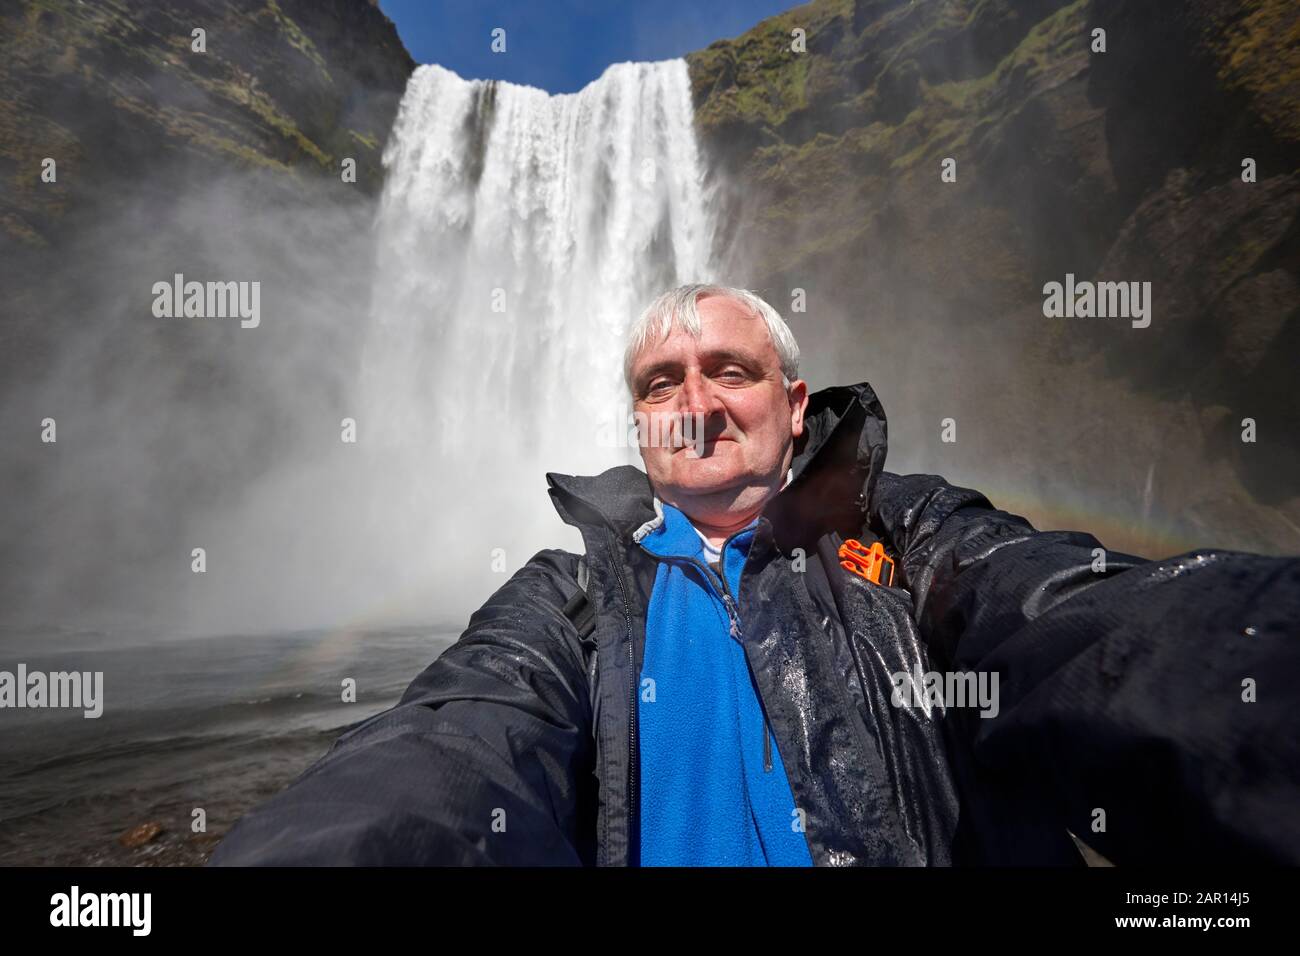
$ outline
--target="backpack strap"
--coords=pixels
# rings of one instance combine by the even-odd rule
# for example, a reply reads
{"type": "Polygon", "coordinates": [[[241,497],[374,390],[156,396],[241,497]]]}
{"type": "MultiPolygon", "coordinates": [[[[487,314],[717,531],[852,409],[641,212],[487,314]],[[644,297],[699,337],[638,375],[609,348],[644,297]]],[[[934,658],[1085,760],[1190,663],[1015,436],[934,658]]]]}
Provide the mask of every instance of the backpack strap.
{"type": "Polygon", "coordinates": [[[580,638],[586,638],[596,629],[595,613],[587,594],[587,588],[589,581],[589,571],[584,553],[579,556],[577,570],[578,589],[565,605],[563,613],[574,625],[578,632],[580,638]]]}

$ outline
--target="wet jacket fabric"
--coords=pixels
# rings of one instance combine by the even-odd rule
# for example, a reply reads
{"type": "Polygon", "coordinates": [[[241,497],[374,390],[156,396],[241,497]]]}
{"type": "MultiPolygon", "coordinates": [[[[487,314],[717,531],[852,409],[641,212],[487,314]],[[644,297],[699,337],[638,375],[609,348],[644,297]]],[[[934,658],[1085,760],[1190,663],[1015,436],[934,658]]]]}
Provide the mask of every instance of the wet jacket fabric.
{"type": "MultiPolygon", "coordinates": [[[[1090,534],[1044,531],[937,476],[884,473],[887,422],[874,392],[865,383],[812,394],[788,484],[767,504],[753,532],[735,599],[745,650],[815,865],[1081,864],[1072,834],[1115,863],[1300,862],[1300,560],[1207,549],[1151,563],[1105,550],[1090,534]],[[966,706],[895,704],[898,673],[997,673],[999,696],[996,717],[966,706]],[[894,587],[873,584],[839,566],[838,545],[848,536],[882,542],[898,558],[894,587]]],[[[593,476],[546,475],[560,517],[583,533],[595,629],[582,634],[563,611],[577,592],[578,555],[551,548],[538,553],[476,611],[462,637],[416,678],[396,706],[350,729],[296,783],[244,817],[216,849],[213,864],[638,864],[641,827],[637,679],[644,662],[647,610],[660,564],[633,537],[657,517],[647,475],[627,465],[593,476]]]]}
{"type": "Polygon", "coordinates": [[[727,603],[738,592],[741,572],[753,533],[753,524],[726,539],[718,559],[721,577],[707,564],[700,535],[686,515],[671,504],[654,502],[663,520],[654,519],[639,540],[642,548],[660,558],[647,615],[645,649],[638,684],[638,702],[642,865],[807,866],[812,863],[779,751],[774,744],[744,650],[743,635],[734,628],[727,603]]]}

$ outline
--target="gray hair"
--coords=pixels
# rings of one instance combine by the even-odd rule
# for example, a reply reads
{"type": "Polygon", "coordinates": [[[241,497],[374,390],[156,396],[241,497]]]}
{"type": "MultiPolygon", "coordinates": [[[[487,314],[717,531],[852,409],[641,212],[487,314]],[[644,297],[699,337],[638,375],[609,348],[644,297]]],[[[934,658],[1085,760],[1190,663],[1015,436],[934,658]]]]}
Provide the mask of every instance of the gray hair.
{"type": "Polygon", "coordinates": [[[644,348],[667,337],[675,323],[697,339],[703,334],[696,302],[702,297],[715,296],[730,299],[747,307],[751,314],[763,320],[780,362],[784,387],[788,389],[791,383],[798,379],[799,347],[788,326],[776,310],[758,295],[748,290],[709,284],[686,284],[660,295],[645,309],[630,331],[624,358],[624,376],[629,390],[633,390],[632,369],[636,358],[644,348]]]}

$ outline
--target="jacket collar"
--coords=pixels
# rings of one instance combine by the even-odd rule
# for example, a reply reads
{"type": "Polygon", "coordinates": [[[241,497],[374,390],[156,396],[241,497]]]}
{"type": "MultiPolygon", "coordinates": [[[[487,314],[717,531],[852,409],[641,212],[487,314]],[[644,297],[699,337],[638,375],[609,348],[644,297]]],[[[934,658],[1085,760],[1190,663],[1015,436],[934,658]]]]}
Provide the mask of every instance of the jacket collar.
{"type": "MultiPolygon", "coordinates": [[[[664,520],[649,533],[639,538],[640,531],[655,523],[649,522],[633,534],[633,540],[641,544],[643,548],[659,556],[672,556],[704,558],[704,546],[700,533],[685,514],[670,504],[660,502],[656,496],[655,503],[662,508],[664,520]]],[[[744,547],[745,535],[752,532],[759,519],[755,519],[746,528],[736,534],[732,547],[744,547]]]]}
{"type": "MultiPolygon", "coordinates": [[[[762,515],[772,523],[777,540],[804,541],[810,529],[818,533],[831,528],[859,527],[887,452],[887,424],[883,409],[871,386],[865,382],[854,385],[830,387],[811,394],[805,418],[805,432],[796,440],[791,480],[769,501],[762,515]]],[[[621,465],[591,477],[546,473],[550,496],[562,520],[578,528],[606,526],[614,531],[620,540],[628,539],[649,524],[652,528],[663,520],[662,509],[645,472],[631,465],[621,465]]]]}

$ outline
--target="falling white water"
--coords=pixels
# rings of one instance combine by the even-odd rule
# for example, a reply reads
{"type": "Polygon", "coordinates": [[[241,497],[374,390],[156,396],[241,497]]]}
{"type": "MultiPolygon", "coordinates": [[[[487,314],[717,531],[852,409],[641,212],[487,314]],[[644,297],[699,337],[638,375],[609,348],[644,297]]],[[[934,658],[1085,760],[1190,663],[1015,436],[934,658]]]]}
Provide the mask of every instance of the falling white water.
{"type": "Polygon", "coordinates": [[[378,266],[362,380],[359,427],[384,476],[384,492],[371,497],[371,523],[406,541],[413,587],[432,569],[470,589],[475,606],[506,578],[489,574],[494,557],[511,572],[542,547],[581,547],[580,539],[559,522],[546,493],[545,472],[593,474],[620,463],[640,463],[635,448],[617,447],[608,438],[627,433],[628,400],[621,372],[627,328],[651,298],[679,282],[711,280],[712,218],[695,137],[686,61],[616,64],[578,94],[552,96],[538,89],[497,82],[464,80],[439,66],[423,66],[411,77],[384,156],[386,180],[378,223],[378,266]]]}

